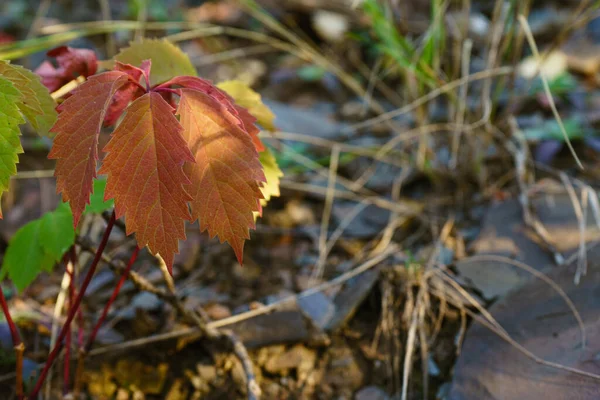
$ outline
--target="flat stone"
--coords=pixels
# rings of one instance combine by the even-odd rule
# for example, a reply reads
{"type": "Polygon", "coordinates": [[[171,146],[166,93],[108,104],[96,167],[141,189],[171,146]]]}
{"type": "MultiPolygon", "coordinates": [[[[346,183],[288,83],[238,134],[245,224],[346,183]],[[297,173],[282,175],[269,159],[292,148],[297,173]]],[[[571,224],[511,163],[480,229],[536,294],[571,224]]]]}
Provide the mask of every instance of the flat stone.
{"type": "MultiPolygon", "coordinates": [[[[589,267],[587,276],[583,276],[579,285],[573,284],[577,263],[550,269],[548,276],[564,290],[582,316],[587,336],[587,345],[583,349],[581,331],[572,312],[556,291],[542,280],[531,280],[496,303],[488,310],[514,340],[539,357],[547,361],[600,375],[600,317],[600,262],[600,247],[595,247],[588,252],[589,267]]],[[[484,326],[475,321],[468,332],[455,368],[454,377],[448,400],[470,400],[491,399],[500,400],[519,399],[538,400],[561,399],[591,400],[600,398],[600,381],[555,368],[542,365],[531,359],[484,326]]]]}
{"type": "MultiPolygon", "coordinates": [[[[470,250],[476,255],[501,255],[522,262],[539,271],[555,265],[552,255],[539,244],[537,238],[525,227],[519,202],[515,198],[491,206],[486,215],[480,235],[471,245],[470,250]]],[[[555,248],[562,253],[565,258],[577,251],[580,240],[579,225],[571,202],[568,195],[562,194],[537,196],[532,199],[532,204],[538,217],[548,232],[555,248]]],[[[460,275],[470,281],[488,300],[503,296],[513,289],[529,281],[532,277],[530,273],[504,262],[488,261],[478,263],[457,261],[456,268],[460,275]]],[[[589,242],[600,239],[600,231],[597,227],[590,210],[586,224],[585,241],[589,242]]]]}
{"type": "Polygon", "coordinates": [[[308,296],[298,298],[297,303],[304,315],[311,319],[315,325],[321,329],[324,329],[329,323],[335,314],[335,306],[329,297],[322,292],[317,292],[308,296]]]}
{"type": "Polygon", "coordinates": [[[368,386],[359,390],[354,396],[354,400],[389,400],[387,393],[380,388],[376,386],[368,386]]]}

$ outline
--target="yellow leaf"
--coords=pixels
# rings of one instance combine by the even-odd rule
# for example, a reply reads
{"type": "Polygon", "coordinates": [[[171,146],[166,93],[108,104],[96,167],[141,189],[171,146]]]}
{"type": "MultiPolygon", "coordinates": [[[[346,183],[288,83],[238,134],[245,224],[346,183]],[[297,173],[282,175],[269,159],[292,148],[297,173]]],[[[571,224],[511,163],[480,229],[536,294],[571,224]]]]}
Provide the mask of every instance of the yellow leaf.
{"type": "Polygon", "coordinates": [[[223,90],[233,98],[237,104],[247,109],[258,121],[258,123],[268,130],[275,131],[274,120],[275,116],[271,110],[262,102],[260,94],[256,92],[244,83],[240,81],[233,80],[229,81],[223,81],[216,86],[223,90]]]}

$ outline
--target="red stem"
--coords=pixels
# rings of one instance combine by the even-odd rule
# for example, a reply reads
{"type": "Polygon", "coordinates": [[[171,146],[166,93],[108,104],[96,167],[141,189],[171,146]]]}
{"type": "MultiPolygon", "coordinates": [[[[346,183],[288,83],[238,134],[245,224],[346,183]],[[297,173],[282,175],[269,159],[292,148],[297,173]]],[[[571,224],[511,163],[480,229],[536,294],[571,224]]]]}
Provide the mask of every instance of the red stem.
{"type": "Polygon", "coordinates": [[[30,400],[35,400],[51,367],[62,348],[65,337],[70,328],[71,323],[75,316],[80,305],[86,290],[93,276],[107,243],[116,218],[114,210],[106,228],[103,236],[93,260],[82,284],[79,292],[70,310],[66,320],[60,332],[55,345],[48,358],[32,392],[28,395],[30,400]]]}
{"type": "Polygon", "coordinates": [[[0,304],[11,333],[12,340],[16,355],[16,393],[19,400],[24,398],[23,389],[23,355],[25,348],[18,330],[10,314],[9,307],[1,287],[0,288],[0,304]]]}
{"type": "Polygon", "coordinates": [[[89,337],[85,347],[85,352],[88,352],[93,344],[101,326],[106,318],[109,310],[111,306],[114,302],[122,286],[128,277],[130,271],[132,266],[136,260],[140,249],[136,246],[125,269],[122,274],[119,281],[114,289],[112,294],[110,298],[106,304],[101,315],[93,329],[89,337]]]}
{"type": "Polygon", "coordinates": [[[7,302],[3,293],[2,289],[0,287],[0,303],[5,317],[10,329],[12,340],[14,347],[19,346],[22,342],[19,332],[10,314],[9,308],[7,302]]]}

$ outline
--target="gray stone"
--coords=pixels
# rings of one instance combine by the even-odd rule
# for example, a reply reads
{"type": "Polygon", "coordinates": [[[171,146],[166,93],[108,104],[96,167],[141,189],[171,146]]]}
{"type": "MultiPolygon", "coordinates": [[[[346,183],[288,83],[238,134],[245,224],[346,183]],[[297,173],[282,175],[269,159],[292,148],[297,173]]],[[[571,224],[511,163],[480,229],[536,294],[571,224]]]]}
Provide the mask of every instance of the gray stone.
{"type": "Polygon", "coordinates": [[[380,388],[376,386],[368,386],[359,390],[354,396],[354,400],[389,400],[387,393],[380,388]]]}

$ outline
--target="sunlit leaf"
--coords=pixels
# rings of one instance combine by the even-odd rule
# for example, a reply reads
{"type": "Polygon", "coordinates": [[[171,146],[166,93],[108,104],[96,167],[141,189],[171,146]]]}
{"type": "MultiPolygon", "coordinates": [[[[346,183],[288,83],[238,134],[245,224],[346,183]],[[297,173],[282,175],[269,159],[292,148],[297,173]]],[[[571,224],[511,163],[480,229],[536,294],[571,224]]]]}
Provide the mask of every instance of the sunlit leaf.
{"type": "Polygon", "coordinates": [[[195,158],[195,163],[189,163],[184,166],[192,184],[189,190],[192,197],[191,205],[193,219],[199,219],[201,230],[208,230],[211,237],[218,235],[221,242],[226,241],[232,246],[240,263],[242,262],[244,241],[249,238],[249,229],[255,227],[253,212],[259,212],[258,201],[263,197],[258,183],[266,181],[264,175],[257,151],[250,136],[239,127],[238,121],[227,109],[224,105],[205,93],[191,89],[181,89],[182,94],[177,112],[184,130],[184,136],[195,158]]]}

